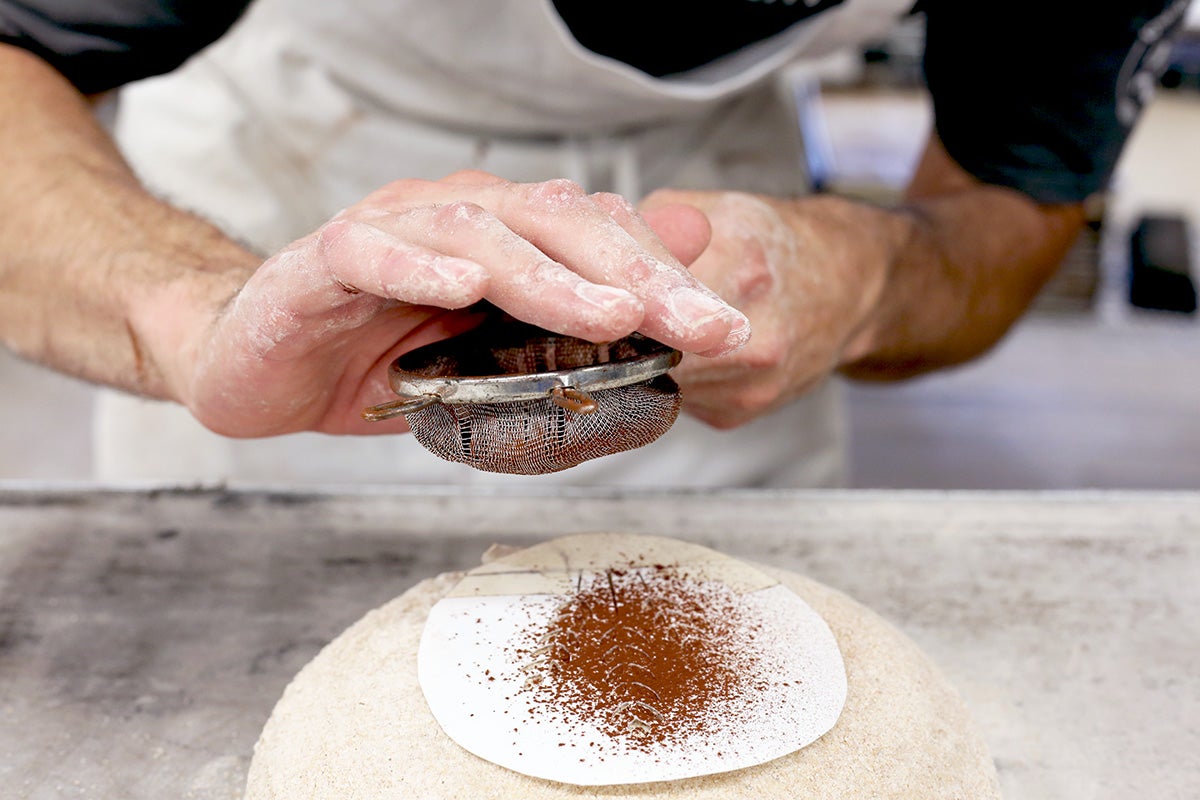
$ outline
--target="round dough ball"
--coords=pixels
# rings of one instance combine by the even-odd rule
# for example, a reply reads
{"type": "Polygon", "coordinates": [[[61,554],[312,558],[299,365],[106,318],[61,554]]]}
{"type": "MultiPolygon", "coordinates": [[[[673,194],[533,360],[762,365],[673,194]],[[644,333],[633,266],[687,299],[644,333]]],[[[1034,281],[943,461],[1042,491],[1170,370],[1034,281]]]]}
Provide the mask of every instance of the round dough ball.
{"type": "Polygon", "coordinates": [[[792,572],[754,565],[791,588],[823,617],[837,638],[845,663],[849,690],[843,713],[834,727],[814,743],[787,756],[747,769],[677,781],[602,787],[574,786],[528,777],[488,762],[462,749],[443,732],[428,709],[417,678],[417,649],[431,607],[459,581],[460,574],[449,574],[421,582],[396,599],[369,613],[322,650],[293,680],[274,709],[255,748],[244,800],[418,800],[584,798],[618,797],[711,799],[756,798],[952,800],[1000,798],[994,764],[960,696],[915,644],[879,616],[839,592],[792,572]]]}

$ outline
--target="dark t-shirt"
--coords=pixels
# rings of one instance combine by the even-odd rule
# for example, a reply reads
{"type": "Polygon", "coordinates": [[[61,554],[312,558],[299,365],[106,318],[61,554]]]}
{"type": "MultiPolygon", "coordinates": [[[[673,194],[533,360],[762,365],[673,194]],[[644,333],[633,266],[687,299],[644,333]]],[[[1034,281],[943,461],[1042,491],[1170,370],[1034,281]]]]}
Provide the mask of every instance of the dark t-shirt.
{"type": "Polygon", "coordinates": [[[0,41],[27,48],[53,65],[85,93],[98,93],[144,77],[169,72],[227,31],[249,4],[249,0],[0,0],[0,41]]]}
{"type": "MultiPolygon", "coordinates": [[[[915,9],[926,16],[925,76],[934,104],[936,129],[951,156],[970,173],[987,182],[1020,190],[1043,202],[1079,201],[1104,187],[1157,70],[1164,69],[1169,39],[1186,11],[1187,0],[1125,0],[1109,3],[1075,0],[978,4],[959,0],[919,0],[915,9]]],[[[0,0],[0,41],[29,49],[49,61],[85,93],[99,92],[144,77],[170,71],[225,32],[243,12],[250,0],[0,0]]],[[[555,0],[555,7],[582,46],[658,77],[685,72],[778,33],[808,17],[843,1],[783,2],[724,0],[699,6],[690,0],[660,0],[652,20],[640,0],[555,0]]]]}
{"type": "Polygon", "coordinates": [[[936,129],[949,154],[968,172],[988,183],[1017,188],[1044,202],[1078,201],[1105,186],[1131,128],[1169,58],[1170,40],[1181,24],[1188,0],[1125,0],[1100,4],[1091,0],[1013,1],[981,4],[959,0],[922,0],[919,6],[926,14],[925,76],[933,102],[936,129]]]}

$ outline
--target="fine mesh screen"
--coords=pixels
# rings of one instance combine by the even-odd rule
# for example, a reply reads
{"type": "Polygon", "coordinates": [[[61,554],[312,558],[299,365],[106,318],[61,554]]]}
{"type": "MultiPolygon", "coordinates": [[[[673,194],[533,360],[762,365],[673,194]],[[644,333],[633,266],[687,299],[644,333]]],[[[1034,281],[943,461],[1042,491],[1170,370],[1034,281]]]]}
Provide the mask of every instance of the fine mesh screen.
{"type": "Polygon", "coordinates": [[[589,393],[598,405],[593,413],[579,413],[561,407],[548,399],[515,402],[448,405],[438,404],[405,415],[414,436],[430,451],[447,460],[463,463],[484,471],[531,475],[561,471],[588,460],[639,447],[654,441],[671,427],[678,415],[681,399],[676,382],[665,374],[647,382],[589,393]]]}
{"type": "MultiPolygon", "coordinates": [[[[515,474],[544,474],[570,468],[588,460],[646,445],[664,434],[675,422],[682,404],[678,386],[670,376],[663,374],[630,385],[592,390],[579,386],[594,403],[594,409],[584,413],[570,403],[558,404],[550,397],[503,402],[436,403],[404,414],[416,440],[439,457],[485,471],[515,474]]],[[[464,335],[413,351],[397,360],[395,368],[409,375],[436,378],[481,378],[563,372],[602,364],[633,363],[669,350],[660,344],[637,335],[601,345],[511,322],[503,325],[489,325],[464,335]]]]}

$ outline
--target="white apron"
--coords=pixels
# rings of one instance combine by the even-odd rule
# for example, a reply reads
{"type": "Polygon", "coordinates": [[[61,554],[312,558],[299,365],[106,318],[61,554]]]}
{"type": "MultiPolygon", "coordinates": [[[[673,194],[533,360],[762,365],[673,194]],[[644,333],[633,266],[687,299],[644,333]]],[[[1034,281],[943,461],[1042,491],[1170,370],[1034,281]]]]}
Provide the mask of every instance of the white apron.
{"type": "MultiPolygon", "coordinates": [[[[635,199],[655,188],[731,189],[793,195],[806,189],[795,108],[780,72],[784,67],[884,35],[912,0],[851,0],[744,52],[682,76],[658,80],[581,48],[545,0],[328,0],[259,0],[228,35],[174,73],[127,87],[121,97],[114,135],[135,169],[153,191],[212,220],[232,235],[267,254],[317,228],[332,215],[394,178],[436,178],[469,166],[522,182],[568,176],[593,191],[610,190],[635,199]]],[[[442,461],[424,450],[411,436],[345,437],[302,434],[258,440],[232,440],[208,432],[180,407],[106,390],[97,401],[96,478],[112,482],[152,480],[293,484],[573,484],[643,486],[832,486],[843,482],[844,424],[833,380],[779,412],[734,431],[719,433],[683,415],[669,432],[649,446],[546,476],[501,476],[442,461]]]]}

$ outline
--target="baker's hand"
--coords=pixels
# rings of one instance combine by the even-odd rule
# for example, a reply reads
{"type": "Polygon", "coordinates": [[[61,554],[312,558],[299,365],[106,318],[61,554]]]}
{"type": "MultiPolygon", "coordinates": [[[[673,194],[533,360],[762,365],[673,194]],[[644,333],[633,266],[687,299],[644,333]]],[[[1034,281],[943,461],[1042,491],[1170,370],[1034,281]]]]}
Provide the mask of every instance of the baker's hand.
{"type": "MultiPolygon", "coordinates": [[[[596,341],[614,340],[636,330],[686,352],[726,353],[741,347],[750,336],[747,319],[696,280],[626,200],[611,194],[588,194],[567,180],[517,185],[480,172],[463,172],[439,181],[404,180],[389,184],[264,262],[219,312],[214,323],[185,345],[186,374],[173,376],[181,399],[206,426],[229,436],[263,436],[305,430],[339,433],[384,433],[406,429],[402,420],[369,424],[360,418],[361,409],[394,398],[386,382],[386,365],[402,352],[467,329],[476,322],[468,307],[484,299],[517,318],[550,330],[596,341]]],[[[681,235],[678,255],[686,260],[700,252],[707,235],[707,222],[693,208],[658,208],[657,223],[681,235]]]]}
{"type": "Polygon", "coordinates": [[[717,428],[730,429],[773,411],[821,381],[853,354],[855,334],[864,328],[880,297],[885,279],[886,249],[869,230],[858,225],[868,214],[843,199],[823,197],[783,200],[730,192],[688,192],[671,190],[652,193],[640,208],[653,221],[657,208],[687,202],[705,212],[711,225],[711,244],[691,266],[693,274],[749,317],[755,334],[746,347],[732,354],[709,352],[707,358],[689,354],[673,374],[681,385],[685,411],[717,428]]]}

